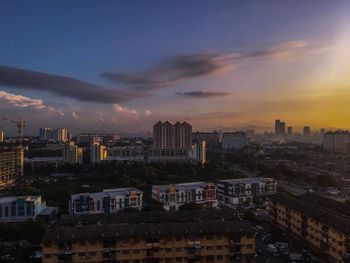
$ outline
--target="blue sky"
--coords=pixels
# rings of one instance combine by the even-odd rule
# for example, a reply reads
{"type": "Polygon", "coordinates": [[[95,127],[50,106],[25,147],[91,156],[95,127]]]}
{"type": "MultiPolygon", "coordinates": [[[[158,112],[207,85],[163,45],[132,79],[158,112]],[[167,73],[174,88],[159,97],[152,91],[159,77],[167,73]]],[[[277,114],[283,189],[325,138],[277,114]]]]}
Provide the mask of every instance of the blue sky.
{"type": "MultiPolygon", "coordinates": [[[[335,62],[335,49],[348,40],[346,26],[349,22],[350,4],[346,1],[87,1],[5,1],[0,3],[0,65],[4,67],[0,73],[0,97],[3,101],[2,114],[14,118],[21,116],[29,122],[28,131],[36,131],[41,125],[66,126],[74,131],[89,130],[124,131],[148,131],[156,120],[187,120],[193,123],[195,129],[207,130],[216,129],[232,129],[251,126],[264,130],[270,127],[274,118],[279,117],[296,126],[310,124],[316,127],[342,127],[345,119],[333,121],[330,115],[323,119],[319,111],[324,105],[324,97],[319,94],[321,90],[318,74],[323,74],[329,60],[338,65],[338,54],[335,62]],[[95,99],[101,86],[114,99],[95,99]],[[301,109],[306,113],[303,121],[294,117],[301,109]],[[312,92],[313,96],[292,97],[301,93],[312,92]],[[86,91],[86,84],[99,86],[92,90],[86,91]],[[281,98],[292,98],[282,104],[291,106],[280,106],[281,98]],[[72,79],[83,81],[83,84],[70,83],[72,79]],[[71,78],[57,82],[57,76],[71,78]],[[104,77],[102,73],[111,73],[114,77],[104,77]],[[44,76],[32,73],[32,71],[48,74],[44,76]],[[66,91],[60,91],[61,85],[65,87],[66,91]]],[[[346,87],[338,88],[346,83],[343,75],[326,83],[335,99],[349,95],[346,87]]]]}

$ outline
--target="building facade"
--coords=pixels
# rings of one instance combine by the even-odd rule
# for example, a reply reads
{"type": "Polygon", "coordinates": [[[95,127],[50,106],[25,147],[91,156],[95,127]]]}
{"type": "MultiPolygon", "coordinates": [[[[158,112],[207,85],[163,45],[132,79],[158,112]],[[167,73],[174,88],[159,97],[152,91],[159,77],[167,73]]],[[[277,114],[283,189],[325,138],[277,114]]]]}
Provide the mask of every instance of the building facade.
{"type": "Polygon", "coordinates": [[[277,181],[272,178],[244,178],[240,179],[219,180],[217,184],[217,190],[218,202],[220,206],[225,207],[231,207],[244,206],[252,202],[256,202],[261,201],[266,199],[266,197],[275,194],[277,190],[277,181]]]}
{"type": "Polygon", "coordinates": [[[12,222],[10,223],[19,222],[24,222],[28,220],[35,220],[38,215],[46,208],[45,202],[42,202],[41,196],[20,196],[16,197],[0,197],[0,222],[12,222]]]}
{"type": "Polygon", "coordinates": [[[0,132],[0,143],[4,142],[5,139],[4,134],[4,133],[1,129],[0,132]]]}
{"type": "Polygon", "coordinates": [[[96,142],[96,141],[92,143],[90,147],[90,161],[92,164],[96,164],[101,162],[102,161],[106,159],[107,155],[107,153],[106,146],[100,144],[100,142],[96,142]]]}
{"type": "Polygon", "coordinates": [[[219,146],[220,144],[220,135],[219,133],[214,131],[215,132],[194,132],[192,135],[194,144],[195,143],[205,141],[206,143],[207,148],[214,148],[219,146]]]}
{"type": "Polygon", "coordinates": [[[135,208],[139,210],[142,208],[143,198],[143,192],[135,188],[121,188],[117,189],[108,189],[101,192],[91,193],[84,193],[71,195],[71,199],[69,202],[69,210],[70,214],[111,213],[115,213],[123,210],[127,208],[135,208]]]}
{"type": "Polygon", "coordinates": [[[192,145],[191,153],[191,157],[195,160],[196,160],[203,165],[204,164],[206,163],[206,141],[200,141],[202,142],[197,142],[192,145]]]}
{"type": "Polygon", "coordinates": [[[284,136],[286,133],[286,123],[279,120],[275,120],[275,135],[278,136],[284,136]]]}
{"type": "MultiPolygon", "coordinates": [[[[340,203],[332,200],[326,202],[316,196],[312,196],[311,200],[304,199],[304,197],[297,198],[283,194],[278,194],[269,198],[269,214],[274,223],[293,237],[305,244],[315,252],[326,262],[349,262],[350,242],[350,218],[341,211],[336,211],[337,205],[333,202],[340,203]]],[[[349,211],[348,207],[342,211],[349,211]]]]}
{"type": "Polygon", "coordinates": [[[232,211],[227,212],[227,216],[220,217],[225,211],[217,210],[204,213],[198,211],[158,212],[126,213],[118,218],[103,218],[99,221],[89,217],[89,221],[79,218],[79,225],[72,225],[76,220],[72,218],[68,218],[54,226],[47,229],[42,242],[43,246],[43,263],[55,263],[62,262],[83,263],[102,262],[135,263],[150,262],[154,263],[169,262],[214,262],[227,263],[232,262],[243,263],[254,262],[255,246],[255,237],[252,227],[249,223],[232,218],[232,211]],[[71,224],[65,224],[66,220],[71,224]]]}
{"type": "Polygon", "coordinates": [[[21,147],[12,147],[10,148],[0,148],[0,189],[3,188],[9,187],[14,185],[17,179],[23,176],[24,156],[24,149],[21,147]]]}
{"type": "Polygon", "coordinates": [[[173,126],[169,121],[164,122],[160,122],[160,121],[153,126],[153,148],[157,148],[161,149],[166,148],[183,148],[190,149],[192,145],[192,126],[185,122],[181,123],[177,121],[173,126]]]}
{"type": "Polygon", "coordinates": [[[216,187],[213,183],[197,182],[188,183],[169,185],[160,185],[152,186],[152,198],[163,204],[163,207],[167,210],[176,210],[182,205],[191,203],[202,204],[207,208],[212,208],[217,207],[216,191],[216,187]]]}
{"type": "Polygon", "coordinates": [[[337,153],[350,153],[350,132],[346,131],[336,131],[334,132],[328,132],[324,133],[324,150],[328,152],[337,153]]]}
{"type": "Polygon", "coordinates": [[[222,144],[223,149],[228,150],[239,150],[247,146],[249,141],[246,133],[244,132],[225,132],[227,133],[223,133],[222,144]]]}
{"type": "Polygon", "coordinates": [[[66,143],[63,146],[63,159],[64,163],[75,164],[82,164],[83,162],[83,149],[74,144],[74,142],[70,141],[72,142],[66,143]]]}

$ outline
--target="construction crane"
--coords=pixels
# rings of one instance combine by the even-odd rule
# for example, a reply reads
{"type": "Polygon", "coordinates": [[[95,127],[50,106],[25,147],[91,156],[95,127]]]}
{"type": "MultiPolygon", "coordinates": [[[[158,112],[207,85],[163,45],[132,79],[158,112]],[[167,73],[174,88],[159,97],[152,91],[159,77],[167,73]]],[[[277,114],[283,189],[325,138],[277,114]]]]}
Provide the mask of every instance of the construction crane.
{"type": "Polygon", "coordinates": [[[18,131],[18,138],[20,146],[21,148],[23,144],[23,130],[26,126],[26,125],[25,121],[22,121],[20,117],[19,120],[15,121],[17,120],[8,119],[10,118],[3,117],[2,120],[6,121],[10,121],[12,123],[17,125],[18,131]]]}

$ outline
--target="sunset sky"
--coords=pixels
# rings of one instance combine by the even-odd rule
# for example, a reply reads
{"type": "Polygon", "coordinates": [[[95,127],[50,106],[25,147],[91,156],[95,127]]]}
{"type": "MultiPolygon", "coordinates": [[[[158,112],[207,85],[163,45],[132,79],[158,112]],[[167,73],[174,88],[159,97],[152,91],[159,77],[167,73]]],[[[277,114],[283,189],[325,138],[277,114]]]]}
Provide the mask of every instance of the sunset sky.
{"type": "MultiPolygon", "coordinates": [[[[40,126],[67,127],[73,132],[92,131],[141,132],[150,130],[157,120],[186,120],[193,125],[194,130],[210,131],[214,129],[231,130],[247,128],[254,128],[258,131],[271,130],[276,117],[283,120],[298,131],[305,125],[309,125],[315,130],[321,128],[350,128],[350,1],[222,1],[154,1],[91,1],[87,0],[75,1],[23,1],[3,0],[0,5],[0,117],[21,118],[27,121],[27,134],[35,134],[40,126]]],[[[0,124],[11,134],[15,128],[0,120],[0,124]]]]}

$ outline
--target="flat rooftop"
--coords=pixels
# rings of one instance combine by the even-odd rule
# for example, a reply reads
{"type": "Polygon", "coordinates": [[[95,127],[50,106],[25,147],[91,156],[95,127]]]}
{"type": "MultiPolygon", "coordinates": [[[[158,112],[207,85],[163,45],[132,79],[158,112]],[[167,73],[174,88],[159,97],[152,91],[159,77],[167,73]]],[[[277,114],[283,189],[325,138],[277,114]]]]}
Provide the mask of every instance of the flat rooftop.
{"type": "Polygon", "coordinates": [[[158,188],[161,190],[165,190],[169,188],[175,188],[179,190],[186,189],[191,189],[196,188],[205,187],[208,185],[212,184],[213,183],[199,182],[191,182],[187,183],[174,184],[160,185],[155,185],[151,187],[154,188],[158,188]]]}
{"type": "Polygon", "coordinates": [[[72,194],[71,197],[74,198],[82,196],[102,196],[100,197],[116,195],[126,194],[130,192],[134,191],[138,193],[143,193],[143,192],[136,188],[117,188],[115,189],[106,189],[100,192],[94,192],[92,193],[88,192],[84,193],[72,194]]]}
{"type": "Polygon", "coordinates": [[[256,183],[272,181],[277,181],[273,178],[255,177],[253,178],[243,178],[233,179],[219,180],[218,182],[237,183],[256,183]]]}
{"type": "Polygon", "coordinates": [[[17,201],[17,200],[22,199],[27,202],[33,202],[37,200],[37,199],[41,197],[39,196],[10,196],[6,197],[0,197],[0,204],[4,204],[17,201]]]}
{"type": "Polygon", "coordinates": [[[229,233],[254,234],[252,227],[249,222],[239,220],[232,209],[208,209],[210,210],[190,211],[177,211],[169,212],[165,211],[149,212],[123,212],[116,214],[67,215],[63,215],[57,223],[47,229],[44,237],[43,242],[85,240],[92,239],[111,239],[127,237],[169,236],[197,234],[222,234],[229,233]]]}

